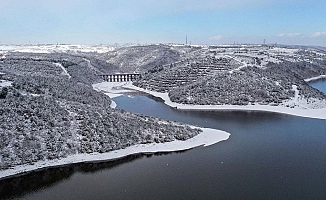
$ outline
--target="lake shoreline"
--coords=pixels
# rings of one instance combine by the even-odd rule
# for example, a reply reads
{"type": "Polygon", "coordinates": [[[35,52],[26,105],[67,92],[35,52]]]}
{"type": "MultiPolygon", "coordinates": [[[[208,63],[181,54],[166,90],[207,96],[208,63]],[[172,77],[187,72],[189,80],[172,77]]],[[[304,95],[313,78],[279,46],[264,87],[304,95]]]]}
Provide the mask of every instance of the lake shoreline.
{"type": "Polygon", "coordinates": [[[306,79],[305,78],[305,82],[310,82],[322,79],[326,79],[326,75],[321,75],[319,76],[306,79]]]}
{"type": "MultiPolygon", "coordinates": [[[[132,85],[132,82],[101,82],[103,83],[94,84],[93,87],[95,90],[104,92],[104,93],[112,98],[119,96],[118,94],[122,95],[123,92],[128,92],[137,91],[146,93],[163,100],[165,104],[173,108],[182,110],[195,111],[257,111],[277,113],[309,118],[322,119],[326,119],[326,107],[317,109],[304,108],[300,108],[296,107],[294,108],[283,106],[259,105],[247,105],[243,106],[233,105],[192,105],[182,104],[176,103],[171,101],[167,93],[162,93],[148,90],[132,85]]],[[[295,85],[294,89],[297,87],[295,85]]]]}
{"type": "MultiPolygon", "coordinates": [[[[101,162],[112,161],[124,158],[131,155],[142,154],[162,153],[175,152],[187,150],[202,146],[206,147],[228,139],[231,134],[224,131],[214,129],[206,128],[200,128],[202,132],[194,137],[184,141],[179,140],[175,140],[171,142],[159,143],[140,144],[131,146],[126,148],[112,151],[105,153],[78,154],[68,156],[68,157],[60,159],[49,160],[36,162],[31,165],[22,165],[16,166],[12,168],[0,171],[0,180],[22,175],[35,171],[43,170],[48,168],[52,168],[70,165],[70,164],[85,163],[92,163],[101,162]]],[[[191,127],[193,128],[197,128],[199,127],[191,127]]]]}

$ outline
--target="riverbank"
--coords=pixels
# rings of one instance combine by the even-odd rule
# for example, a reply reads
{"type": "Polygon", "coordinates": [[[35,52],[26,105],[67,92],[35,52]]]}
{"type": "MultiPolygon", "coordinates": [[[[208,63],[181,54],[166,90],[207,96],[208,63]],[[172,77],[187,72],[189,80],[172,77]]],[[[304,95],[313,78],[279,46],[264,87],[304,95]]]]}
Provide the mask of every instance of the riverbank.
{"type": "Polygon", "coordinates": [[[326,75],[320,75],[320,76],[309,78],[304,80],[307,82],[309,82],[321,79],[326,79],[326,75]]]}
{"type": "Polygon", "coordinates": [[[224,131],[206,128],[201,128],[203,132],[196,136],[185,141],[177,140],[170,142],[163,143],[159,143],[141,144],[128,147],[127,148],[104,153],[78,154],[69,156],[65,158],[52,160],[42,161],[37,162],[32,165],[23,165],[14,167],[6,170],[0,171],[0,179],[6,178],[38,170],[55,167],[78,163],[86,163],[97,162],[110,161],[118,159],[134,154],[168,152],[174,152],[178,151],[187,150],[197,147],[202,146],[206,147],[227,139],[229,138],[230,134],[224,131]]]}
{"type": "MultiPolygon", "coordinates": [[[[98,91],[102,91],[113,99],[118,93],[123,93],[123,91],[138,91],[146,93],[163,99],[165,104],[176,109],[187,110],[196,110],[215,111],[219,110],[250,111],[261,111],[278,113],[311,118],[322,119],[326,119],[326,108],[318,108],[314,109],[308,108],[304,106],[298,106],[298,97],[296,97],[282,106],[262,105],[248,105],[244,106],[232,105],[193,105],[179,104],[171,101],[167,93],[162,93],[148,90],[134,86],[131,82],[122,82],[118,83],[105,82],[93,85],[93,88],[98,91]]],[[[297,86],[293,86],[294,91],[297,86]]],[[[300,102],[304,104],[304,101],[300,102]]]]}

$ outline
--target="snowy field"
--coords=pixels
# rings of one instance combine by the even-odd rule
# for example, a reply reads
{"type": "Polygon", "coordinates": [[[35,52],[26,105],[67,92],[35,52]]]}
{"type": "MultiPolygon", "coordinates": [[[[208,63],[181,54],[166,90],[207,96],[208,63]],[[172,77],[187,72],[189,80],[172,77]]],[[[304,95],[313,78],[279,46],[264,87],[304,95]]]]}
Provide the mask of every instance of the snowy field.
{"type": "Polygon", "coordinates": [[[114,50],[115,48],[113,47],[101,45],[96,46],[80,45],[67,45],[61,44],[55,45],[50,44],[52,45],[0,45],[0,53],[9,52],[14,52],[35,53],[106,53],[114,50]]]}
{"type": "MultiPolygon", "coordinates": [[[[244,106],[232,105],[188,105],[175,103],[171,101],[167,93],[161,93],[143,89],[135,86],[130,82],[110,83],[112,82],[105,82],[94,85],[93,84],[93,88],[99,91],[101,91],[108,95],[115,95],[122,94],[124,91],[133,90],[144,92],[160,98],[164,100],[165,104],[169,106],[177,109],[188,110],[207,110],[211,111],[218,110],[232,110],[255,111],[262,111],[279,113],[292,115],[304,117],[322,119],[326,119],[326,108],[321,108],[315,109],[307,108],[307,105],[305,105],[305,101],[300,99],[297,94],[296,87],[295,85],[292,89],[296,91],[296,96],[291,100],[279,106],[263,105],[248,105],[244,106]],[[119,93],[119,88],[121,90],[119,93]]],[[[316,106],[318,108],[318,102],[316,106]]]]}
{"type": "Polygon", "coordinates": [[[6,170],[0,171],[0,179],[32,171],[46,168],[50,167],[54,167],[61,166],[74,163],[97,162],[105,161],[109,161],[125,157],[129,155],[143,153],[170,152],[186,150],[201,146],[209,146],[221,141],[229,139],[230,134],[226,132],[218,130],[206,128],[200,128],[204,131],[196,136],[192,138],[185,141],[176,140],[171,142],[161,143],[142,144],[128,147],[124,149],[113,151],[106,153],[79,154],[74,155],[61,159],[42,161],[37,162],[32,165],[25,165],[17,166],[13,168],[6,170]]]}

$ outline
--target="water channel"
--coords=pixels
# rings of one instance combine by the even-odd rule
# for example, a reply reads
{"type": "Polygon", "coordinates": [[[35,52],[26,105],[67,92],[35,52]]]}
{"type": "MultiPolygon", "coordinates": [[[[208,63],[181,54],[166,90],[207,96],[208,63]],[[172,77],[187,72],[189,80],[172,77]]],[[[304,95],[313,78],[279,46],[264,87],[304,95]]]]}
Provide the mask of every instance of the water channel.
{"type": "MultiPolygon", "coordinates": [[[[170,108],[161,102],[153,99],[143,94],[122,96],[114,99],[120,109],[200,126],[224,130],[232,134],[229,139],[209,147],[200,147],[190,150],[176,153],[147,155],[134,155],[118,161],[89,164],[77,164],[39,171],[21,177],[10,179],[0,182],[0,193],[2,198],[33,199],[326,199],[326,121],[265,112],[215,112],[181,111],[170,108]]],[[[326,81],[322,80],[310,83],[315,87],[326,93],[326,81]]]]}

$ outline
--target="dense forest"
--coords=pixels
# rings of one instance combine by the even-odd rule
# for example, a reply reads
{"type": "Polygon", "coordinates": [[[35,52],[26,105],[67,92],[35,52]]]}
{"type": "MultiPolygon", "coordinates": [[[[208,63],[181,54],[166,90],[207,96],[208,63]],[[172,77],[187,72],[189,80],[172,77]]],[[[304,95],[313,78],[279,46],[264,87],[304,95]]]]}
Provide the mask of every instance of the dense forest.
{"type": "Polygon", "coordinates": [[[156,143],[188,139],[198,134],[200,130],[191,128],[185,125],[156,118],[129,113],[122,110],[114,109],[110,107],[111,102],[110,98],[102,93],[93,90],[92,83],[101,81],[96,74],[111,70],[112,66],[96,60],[98,59],[65,54],[39,54],[11,53],[0,61],[1,82],[7,85],[1,84],[0,91],[0,169],[6,169],[17,165],[34,163],[41,160],[61,158],[78,153],[106,152],[123,148],[136,144],[157,142],[156,143]]]}

